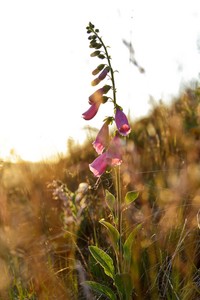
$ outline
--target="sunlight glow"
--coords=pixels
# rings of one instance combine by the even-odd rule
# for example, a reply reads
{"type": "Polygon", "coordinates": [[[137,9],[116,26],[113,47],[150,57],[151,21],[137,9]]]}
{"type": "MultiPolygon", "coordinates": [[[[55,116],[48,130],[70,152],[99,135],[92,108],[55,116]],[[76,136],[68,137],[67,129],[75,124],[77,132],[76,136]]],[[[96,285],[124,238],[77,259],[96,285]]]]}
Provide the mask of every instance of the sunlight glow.
{"type": "MultiPolygon", "coordinates": [[[[0,38],[1,42],[0,55],[0,77],[1,87],[0,91],[1,107],[0,130],[0,157],[8,160],[13,152],[25,160],[36,161],[67,152],[67,138],[73,138],[76,142],[83,143],[88,133],[83,129],[88,123],[80,117],[88,107],[88,96],[95,90],[89,85],[93,78],[91,74],[92,66],[97,62],[91,62],[86,32],[85,28],[90,20],[95,23],[110,47],[110,52],[113,59],[113,64],[119,72],[116,76],[118,98],[123,102],[126,112],[131,111],[131,117],[136,118],[146,114],[150,110],[149,97],[151,96],[158,100],[162,97],[167,100],[178,93],[180,84],[186,80],[197,78],[199,70],[197,62],[199,55],[197,47],[197,40],[200,35],[199,28],[200,15],[199,2],[194,0],[189,2],[179,1],[175,2],[154,0],[150,2],[138,1],[127,1],[126,5],[120,1],[113,3],[103,0],[97,9],[91,0],[78,3],[78,10],[76,1],[69,4],[64,1],[55,2],[37,0],[33,2],[20,0],[21,1],[1,1],[0,6],[0,38]],[[132,42],[136,58],[146,72],[142,75],[129,60],[129,52],[122,42],[122,38],[132,42]]],[[[105,114],[103,106],[98,115],[89,125],[97,127],[102,123],[102,118],[105,114]]]]}

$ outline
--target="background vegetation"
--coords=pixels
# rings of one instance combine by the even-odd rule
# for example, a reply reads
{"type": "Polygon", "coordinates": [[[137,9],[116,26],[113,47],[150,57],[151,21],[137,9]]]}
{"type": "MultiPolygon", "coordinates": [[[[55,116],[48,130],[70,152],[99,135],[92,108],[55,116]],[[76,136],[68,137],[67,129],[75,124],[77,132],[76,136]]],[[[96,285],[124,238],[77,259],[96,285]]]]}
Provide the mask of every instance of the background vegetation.
{"type": "MultiPolygon", "coordinates": [[[[94,160],[95,154],[89,136],[83,147],[68,140],[69,155],[54,162],[28,163],[19,160],[16,164],[1,161],[0,184],[0,300],[11,299],[107,299],[102,296],[96,296],[82,283],[86,280],[95,280],[112,285],[107,277],[89,254],[88,246],[96,244],[103,249],[110,251],[110,241],[103,226],[99,222],[100,218],[110,219],[110,214],[105,202],[105,191],[108,190],[115,194],[112,169],[97,180],[89,170],[88,164],[94,160]]],[[[132,130],[128,140],[121,170],[122,193],[132,190],[139,192],[139,197],[125,214],[125,221],[129,228],[134,228],[141,223],[141,228],[137,233],[133,242],[130,273],[134,289],[131,299],[200,299],[200,261],[199,257],[200,243],[200,224],[199,220],[200,196],[200,92],[198,86],[194,89],[187,89],[169,107],[163,104],[155,105],[150,115],[131,124],[132,130]]]]}

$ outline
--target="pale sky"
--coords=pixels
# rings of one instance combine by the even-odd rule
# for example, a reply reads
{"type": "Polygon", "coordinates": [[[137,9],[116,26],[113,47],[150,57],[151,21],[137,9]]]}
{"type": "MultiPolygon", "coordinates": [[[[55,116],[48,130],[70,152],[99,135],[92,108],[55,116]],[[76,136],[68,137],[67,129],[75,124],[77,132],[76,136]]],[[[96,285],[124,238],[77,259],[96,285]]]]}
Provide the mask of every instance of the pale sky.
{"type": "Polygon", "coordinates": [[[200,69],[200,51],[197,46],[197,42],[200,37],[200,0],[136,0],[112,1],[104,0],[96,2],[89,0],[81,1],[21,0],[0,1],[0,100],[1,106],[0,129],[0,157],[5,158],[9,156],[10,150],[14,148],[22,159],[36,161],[57,153],[66,152],[67,139],[71,137],[76,141],[83,141],[87,132],[82,127],[87,126],[100,128],[104,117],[112,113],[112,107],[106,104],[101,106],[98,114],[92,121],[84,121],[81,116],[88,108],[88,97],[95,91],[95,87],[91,87],[90,83],[94,78],[90,72],[99,64],[98,58],[91,58],[86,27],[90,21],[98,28],[106,45],[110,46],[113,68],[117,70],[116,79],[118,103],[124,108],[125,113],[130,113],[133,120],[147,114],[150,108],[149,99],[151,95],[157,102],[160,98],[169,102],[170,97],[178,94],[181,83],[193,79],[197,79],[200,69]],[[131,41],[135,51],[135,58],[146,72],[142,75],[135,66],[129,62],[129,53],[122,40],[131,41]]]}

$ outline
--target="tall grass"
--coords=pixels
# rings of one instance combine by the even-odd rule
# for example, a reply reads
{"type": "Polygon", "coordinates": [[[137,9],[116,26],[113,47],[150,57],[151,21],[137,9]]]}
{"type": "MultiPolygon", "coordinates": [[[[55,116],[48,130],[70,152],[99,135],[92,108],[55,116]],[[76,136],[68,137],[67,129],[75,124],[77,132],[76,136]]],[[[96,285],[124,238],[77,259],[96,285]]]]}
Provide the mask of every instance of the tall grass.
{"type": "MultiPolygon", "coordinates": [[[[104,174],[98,182],[88,169],[88,162],[95,158],[89,141],[83,146],[72,145],[68,156],[54,163],[48,162],[32,164],[21,161],[15,164],[2,162],[1,169],[0,199],[1,203],[0,218],[0,264],[1,268],[0,283],[0,299],[95,299],[95,295],[85,286],[80,284],[86,280],[98,281],[113,288],[112,282],[89,253],[88,246],[96,244],[112,256],[111,241],[104,226],[99,223],[99,219],[111,220],[110,212],[106,203],[106,189],[115,194],[114,175],[110,172],[104,174]]],[[[134,288],[131,299],[200,299],[200,262],[199,258],[200,242],[199,230],[200,186],[200,168],[199,164],[200,144],[199,122],[200,118],[199,89],[187,90],[169,107],[162,104],[153,107],[150,115],[132,124],[133,130],[129,138],[121,169],[122,192],[123,196],[130,190],[139,191],[139,196],[124,213],[123,218],[128,231],[140,224],[141,228],[136,233],[131,250],[131,263],[129,271],[134,288]]],[[[99,299],[104,299],[102,295],[99,299]]]]}

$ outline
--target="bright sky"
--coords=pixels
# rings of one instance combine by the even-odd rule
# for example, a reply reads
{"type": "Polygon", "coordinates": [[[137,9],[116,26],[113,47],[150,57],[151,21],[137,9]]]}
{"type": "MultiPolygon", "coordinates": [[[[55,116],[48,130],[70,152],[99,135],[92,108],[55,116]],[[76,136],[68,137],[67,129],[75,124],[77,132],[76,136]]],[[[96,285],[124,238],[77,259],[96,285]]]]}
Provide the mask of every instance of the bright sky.
{"type": "Polygon", "coordinates": [[[87,132],[82,128],[85,126],[100,127],[105,116],[112,113],[112,109],[109,105],[101,106],[99,113],[92,121],[84,121],[81,116],[88,108],[88,96],[96,90],[89,84],[94,79],[91,72],[100,61],[95,58],[91,58],[86,27],[89,21],[95,24],[104,40],[105,44],[110,46],[110,53],[112,57],[113,68],[119,71],[116,76],[118,102],[124,109],[126,113],[130,112],[133,119],[146,114],[149,110],[149,99],[151,95],[157,101],[161,98],[168,101],[172,95],[177,95],[181,82],[197,78],[200,70],[200,51],[197,46],[197,42],[200,38],[200,0],[137,0],[111,1],[103,0],[95,2],[91,0],[80,1],[24,0],[0,1],[0,101],[1,105],[0,128],[0,157],[5,158],[9,156],[10,150],[14,148],[16,152],[25,160],[35,161],[46,158],[57,153],[66,152],[66,144],[69,137],[77,141],[83,141],[87,132]],[[146,72],[142,75],[135,66],[129,62],[129,53],[122,39],[132,42],[135,52],[135,58],[146,72]]]}

